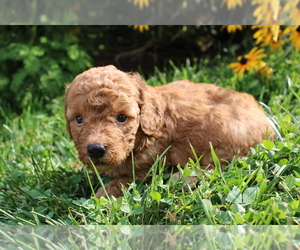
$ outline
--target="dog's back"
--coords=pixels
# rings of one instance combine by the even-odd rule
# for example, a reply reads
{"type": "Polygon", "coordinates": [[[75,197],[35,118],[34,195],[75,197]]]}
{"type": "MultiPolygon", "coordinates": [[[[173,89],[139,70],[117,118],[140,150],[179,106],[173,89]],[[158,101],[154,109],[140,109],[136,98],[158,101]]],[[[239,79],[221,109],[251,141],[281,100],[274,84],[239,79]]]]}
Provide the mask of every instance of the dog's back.
{"type": "Polygon", "coordinates": [[[264,139],[273,138],[275,134],[262,107],[257,102],[253,96],[246,93],[241,93],[212,84],[202,83],[193,83],[185,80],[174,82],[157,88],[166,99],[170,110],[174,109],[174,112],[178,114],[176,118],[176,131],[180,131],[173,140],[176,144],[170,151],[170,155],[176,155],[178,160],[182,156],[183,148],[188,146],[188,143],[178,150],[179,145],[184,145],[184,141],[189,142],[200,155],[204,155],[202,161],[203,165],[211,163],[210,148],[210,143],[214,148],[219,157],[229,161],[235,154],[245,155],[249,152],[249,148],[256,145],[264,139]]]}

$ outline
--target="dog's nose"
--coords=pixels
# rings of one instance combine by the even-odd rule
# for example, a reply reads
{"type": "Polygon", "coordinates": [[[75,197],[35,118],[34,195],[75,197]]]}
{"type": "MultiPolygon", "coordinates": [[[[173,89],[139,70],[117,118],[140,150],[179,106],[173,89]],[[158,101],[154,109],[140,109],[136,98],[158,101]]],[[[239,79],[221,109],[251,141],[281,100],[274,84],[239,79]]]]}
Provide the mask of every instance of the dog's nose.
{"type": "Polygon", "coordinates": [[[90,144],[87,146],[87,150],[89,157],[94,158],[101,158],[105,155],[107,148],[108,147],[104,144],[90,144]]]}

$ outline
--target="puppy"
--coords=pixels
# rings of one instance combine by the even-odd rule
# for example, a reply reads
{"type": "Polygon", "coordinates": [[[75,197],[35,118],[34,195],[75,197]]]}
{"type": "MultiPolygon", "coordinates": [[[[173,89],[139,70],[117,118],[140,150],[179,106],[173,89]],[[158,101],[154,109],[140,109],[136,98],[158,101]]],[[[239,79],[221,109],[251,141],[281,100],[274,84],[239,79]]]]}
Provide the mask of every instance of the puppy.
{"type": "MultiPolygon", "coordinates": [[[[113,177],[112,181],[105,186],[108,195],[118,197],[122,195],[122,185],[126,187],[133,181],[132,166],[134,165],[135,178],[143,181],[155,158],[170,146],[166,154],[166,165],[171,166],[179,165],[184,166],[193,155],[191,145],[201,159],[201,166],[213,166],[210,151],[211,144],[217,155],[224,162],[229,161],[236,155],[243,156],[249,152],[249,148],[268,138],[273,138],[275,134],[263,110],[251,95],[219,87],[212,84],[200,83],[193,83],[186,80],[173,82],[167,85],[156,87],[148,86],[138,73],[124,73],[111,65],[103,67],[92,68],[77,76],[72,83],[68,85],[65,97],[65,114],[68,131],[77,148],[80,160],[93,169],[93,164],[99,173],[105,175],[113,177]]],[[[98,198],[106,194],[101,187],[96,194],[98,198]]]]}

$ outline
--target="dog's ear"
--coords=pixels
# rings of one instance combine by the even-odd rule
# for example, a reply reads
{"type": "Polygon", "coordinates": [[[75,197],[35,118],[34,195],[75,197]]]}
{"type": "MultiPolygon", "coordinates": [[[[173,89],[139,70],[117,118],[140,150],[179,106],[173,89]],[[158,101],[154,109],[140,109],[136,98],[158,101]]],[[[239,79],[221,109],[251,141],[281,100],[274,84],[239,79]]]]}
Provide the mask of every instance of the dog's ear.
{"type": "Polygon", "coordinates": [[[161,97],[157,92],[154,87],[149,86],[143,79],[140,74],[136,73],[129,73],[127,74],[131,81],[132,85],[136,87],[135,98],[139,105],[140,109],[140,124],[142,131],[146,134],[150,136],[156,136],[160,134],[161,128],[163,124],[164,107],[164,103],[161,97]]]}
{"type": "Polygon", "coordinates": [[[163,117],[164,113],[163,104],[164,104],[160,97],[156,92],[154,88],[145,84],[144,84],[142,88],[140,90],[140,96],[141,100],[140,107],[141,112],[140,115],[140,125],[143,132],[148,135],[153,136],[159,135],[163,124],[163,117]]]}
{"type": "Polygon", "coordinates": [[[66,90],[64,98],[64,111],[66,123],[66,128],[69,134],[71,139],[72,139],[71,131],[70,130],[70,126],[67,116],[68,102],[69,86],[70,85],[67,85],[65,86],[66,90]]]}

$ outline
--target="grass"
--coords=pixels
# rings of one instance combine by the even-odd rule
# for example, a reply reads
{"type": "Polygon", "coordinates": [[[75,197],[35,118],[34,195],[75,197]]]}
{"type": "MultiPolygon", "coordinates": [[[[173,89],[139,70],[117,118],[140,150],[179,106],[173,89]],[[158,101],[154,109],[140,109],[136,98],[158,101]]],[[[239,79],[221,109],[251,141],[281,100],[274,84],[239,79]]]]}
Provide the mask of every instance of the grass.
{"type": "MultiPolygon", "coordinates": [[[[194,175],[197,168],[199,171],[197,188],[183,187],[182,182],[176,179],[169,179],[171,173],[165,168],[163,160],[158,158],[150,171],[156,176],[150,184],[132,183],[128,190],[124,190],[124,198],[96,199],[93,191],[100,186],[99,176],[90,173],[78,160],[76,150],[66,131],[63,110],[63,97],[53,100],[49,105],[50,114],[43,113],[41,108],[29,107],[20,116],[15,116],[7,110],[0,109],[2,120],[0,139],[0,215],[0,225],[151,225],[283,225],[300,223],[300,142],[299,123],[300,119],[299,58],[294,55],[288,62],[289,67],[283,67],[281,62],[274,63],[275,74],[271,80],[258,75],[248,75],[242,80],[235,77],[227,67],[227,62],[221,59],[214,67],[209,67],[209,62],[189,63],[178,68],[171,63],[171,69],[167,71],[156,70],[155,74],[147,80],[149,84],[155,85],[185,78],[198,82],[214,82],[219,85],[254,94],[257,99],[266,103],[266,110],[280,133],[276,141],[264,141],[256,147],[251,149],[251,154],[241,159],[233,159],[223,171],[217,168],[213,171],[202,169],[198,161],[190,161],[187,167],[181,166],[184,176],[194,175]]],[[[219,160],[212,149],[212,153],[216,166],[219,160]]],[[[102,178],[103,183],[107,183],[110,178],[102,178]]]]}

